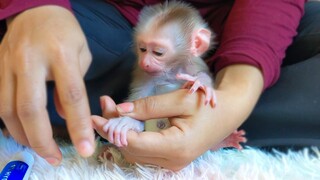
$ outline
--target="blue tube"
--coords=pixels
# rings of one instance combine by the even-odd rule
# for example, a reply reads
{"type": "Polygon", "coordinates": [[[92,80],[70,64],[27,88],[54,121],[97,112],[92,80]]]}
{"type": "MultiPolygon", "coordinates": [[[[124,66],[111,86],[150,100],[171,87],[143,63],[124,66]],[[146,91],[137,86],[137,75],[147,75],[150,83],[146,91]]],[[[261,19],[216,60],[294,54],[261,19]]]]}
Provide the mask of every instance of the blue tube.
{"type": "Polygon", "coordinates": [[[32,155],[29,153],[24,151],[16,154],[7,164],[3,169],[1,172],[0,176],[0,180],[28,180],[31,170],[32,167],[34,163],[34,159],[32,155]]]}

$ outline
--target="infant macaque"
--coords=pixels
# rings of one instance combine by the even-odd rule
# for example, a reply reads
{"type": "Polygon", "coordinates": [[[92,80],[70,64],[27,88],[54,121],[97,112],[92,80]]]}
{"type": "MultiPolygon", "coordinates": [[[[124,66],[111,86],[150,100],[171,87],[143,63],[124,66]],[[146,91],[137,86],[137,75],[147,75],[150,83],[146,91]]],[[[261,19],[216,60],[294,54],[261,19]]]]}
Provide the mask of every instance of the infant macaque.
{"type": "MultiPolygon", "coordinates": [[[[131,90],[128,101],[132,101],[144,97],[161,94],[176,90],[180,88],[188,88],[191,94],[199,90],[203,91],[205,98],[205,104],[210,105],[214,108],[217,102],[213,86],[213,81],[209,69],[201,57],[211,46],[212,36],[212,32],[208,29],[206,24],[199,14],[197,10],[186,4],[181,2],[167,2],[169,3],[159,4],[153,6],[145,7],[140,14],[139,21],[135,29],[135,47],[138,59],[136,67],[133,74],[133,81],[131,84],[131,90]]],[[[161,119],[149,120],[145,123],[129,117],[120,117],[109,120],[104,126],[103,130],[108,136],[104,138],[119,147],[127,146],[127,131],[132,130],[139,132],[144,130],[149,131],[158,131],[170,127],[170,122],[166,119],[161,119]]],[[[228,137],[219,145],[212,149],[231,146],[241,149],[240,142],[245,142],[244,131],[236,131],[228,137]]]]}

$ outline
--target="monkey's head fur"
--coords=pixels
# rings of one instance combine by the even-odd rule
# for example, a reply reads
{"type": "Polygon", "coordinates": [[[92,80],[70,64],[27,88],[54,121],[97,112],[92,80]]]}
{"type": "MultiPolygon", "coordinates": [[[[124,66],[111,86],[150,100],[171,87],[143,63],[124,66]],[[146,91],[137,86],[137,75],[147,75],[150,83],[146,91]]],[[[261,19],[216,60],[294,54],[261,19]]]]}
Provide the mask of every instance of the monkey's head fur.
{"type": "MultiPolygon", "coordinates": [[[[141,47],[139,47],[139,43],[154,40],[153,42],[165,42],[167,49],[171,50],[172,57],[167,56],[166,61],[166,67],[169,63],[173,63],[168,67],[173,67],[173,65],[184,63],[190,63],[194,57],[201,57],[211,47],[213,34],[197,10],[190,5],[184,2],[174,1],[144,7],[140,14],[138,23],[135,29],[134,39],[137,52],[141,51],[141,47]],[[179,58],[178,60],[172,58],[179,58]]],[[[147,52],[149,50],[145,47],[148,43],[144,43],[142,51],[147,52]]]]}

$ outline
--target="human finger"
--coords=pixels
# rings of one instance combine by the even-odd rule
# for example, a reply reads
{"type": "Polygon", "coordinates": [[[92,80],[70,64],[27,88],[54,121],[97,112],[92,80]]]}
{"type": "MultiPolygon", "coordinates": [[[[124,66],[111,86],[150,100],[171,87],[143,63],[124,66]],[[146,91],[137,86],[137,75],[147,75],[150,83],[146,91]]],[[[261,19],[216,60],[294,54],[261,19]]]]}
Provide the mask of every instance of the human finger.
{"type": "Polygon", "coordinates": [[[147,131],[139,133],[138,133],[134,131],[128,131],[127,134],[127,139],[128,145],[126,148],[126,150],[133,154],[137,156],[151,157],[166,158],[171,158],[170,156],[171,152],[176,152],[179,148],[182,142],[178,141],[181,140],[185,135],[183,131],[183,130],[176,126],[171,126],[171,127],[165,130],[158,132],[151,132],[147,131]],[[158,147],[163,147],[161,148],[158,147]]]}
{"type": "Polygon", "coordinates": [[[58,147],[53,138],[52,131],[49,118],[48,113],[46,109],[46,84],[45,73],[46,71],[42,68],[29,62],[23,61],[27,63],[20,63],[21,67],[20,67],[18,72],[16,72],[17,76],[17,109],[18,115],[31,147],[36,152],[42,157],[46,159],[49,163],[53,165],[57,165],[61,162],[62,156],[60,151],[58,147]],[[31,69],[37,69],[37,71],[31,71],[31,69]]]}
{"type": "Polygon", "coordinates": [[[119,115],[116,109],[116,105],[112,98],[108,96],[101,96],[100,99],[100,104],[102,111],[103,118],[104,117],[109,119],[110,118],[118,117],[119,115]]]}
{"type": "Polygon", "coordinates": [[[94,135],[91,122],[89,105],[84,83],[77,59],[77,55],[71,56],[66,55],[61,57],[57,59],[58,63],[55,64],[53,68],[53,72],[55,79],[58,96],[62,106],[63,111],[65,115],[66,122],[71,139],[77,150],[80,155],[84,157],[87,157],[92,155],[94,151],[94,135]]]}
{"type": "Polygon", "coordinates": [[[186,166],[191,163],[191,161],[186,159],[180,159],[175,158],[172,160],[169,159],[164,157],[152,157],[138,156],[127,151],[122,149],[120,149],[122,153],[125,157],[126,161],[130,163],[147,164],[156,165],[161,167],[175,171],[179,171],[180,170],[186,166]]]}
{"type": "Polygon", "coordinates": [[[103,127],[108,121],[108,120],[102,117],[96,115],[92,115],[91,118],[93,122],[93,126],[96,131],[97,131],[99,135],[106,139],[107,139],[107,135],[103,129],[103,127]]]}
{"type": "Polygon", "coordinates": [[[13,75],[9,70],[12,69],[5,63],[3,62],[7,60],[3,55],[3,58],[1,62],[0,60],[0,73],[1,71],[0,79],[0,115],[6,127],[10,133],[13,138],[19,143],[24,145],[29,146],[29,143],[22,126],[17,115],[17,113],[15,109],[16,105],[15,101],[16,101],[15,95],[16,89],[15,91],[16,84],[15,79],[13,75]]]}
{"type": "Polygon", "coordinates": [[[155,96],[151,96],[133,101],[134,102],[129,102],[118,104],[116,108],[120,115],[125,116],[129,116],[135,119],[144,120],[152,119],[157,118],[164,118],[178,116],[186,116],[191,115],[195,110],[199,108],[199,104],[204,102],[204,98],[201,98],[201,95],[197,92],[193,94],[189,94],[187,89],[180,89],[179,90],[169,93],[155,96]],[[199,96],[199,98],[195,98],[195,96],[199,96]]]}

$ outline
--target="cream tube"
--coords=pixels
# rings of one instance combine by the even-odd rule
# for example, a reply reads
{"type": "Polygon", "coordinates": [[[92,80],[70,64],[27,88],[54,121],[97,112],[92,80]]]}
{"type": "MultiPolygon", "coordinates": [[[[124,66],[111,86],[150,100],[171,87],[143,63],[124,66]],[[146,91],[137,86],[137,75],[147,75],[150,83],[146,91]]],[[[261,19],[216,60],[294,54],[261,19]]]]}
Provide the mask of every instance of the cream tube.
{"type": "Polygon", "coordinates": [[[0,176],[0,180],[28,180],[30,175],[31,169],[34,163],[34,159],[32,155],[30,153],[23,151],[24,152],[20,152],[13,156],[13,157],[2,170],[0,176]]]}

